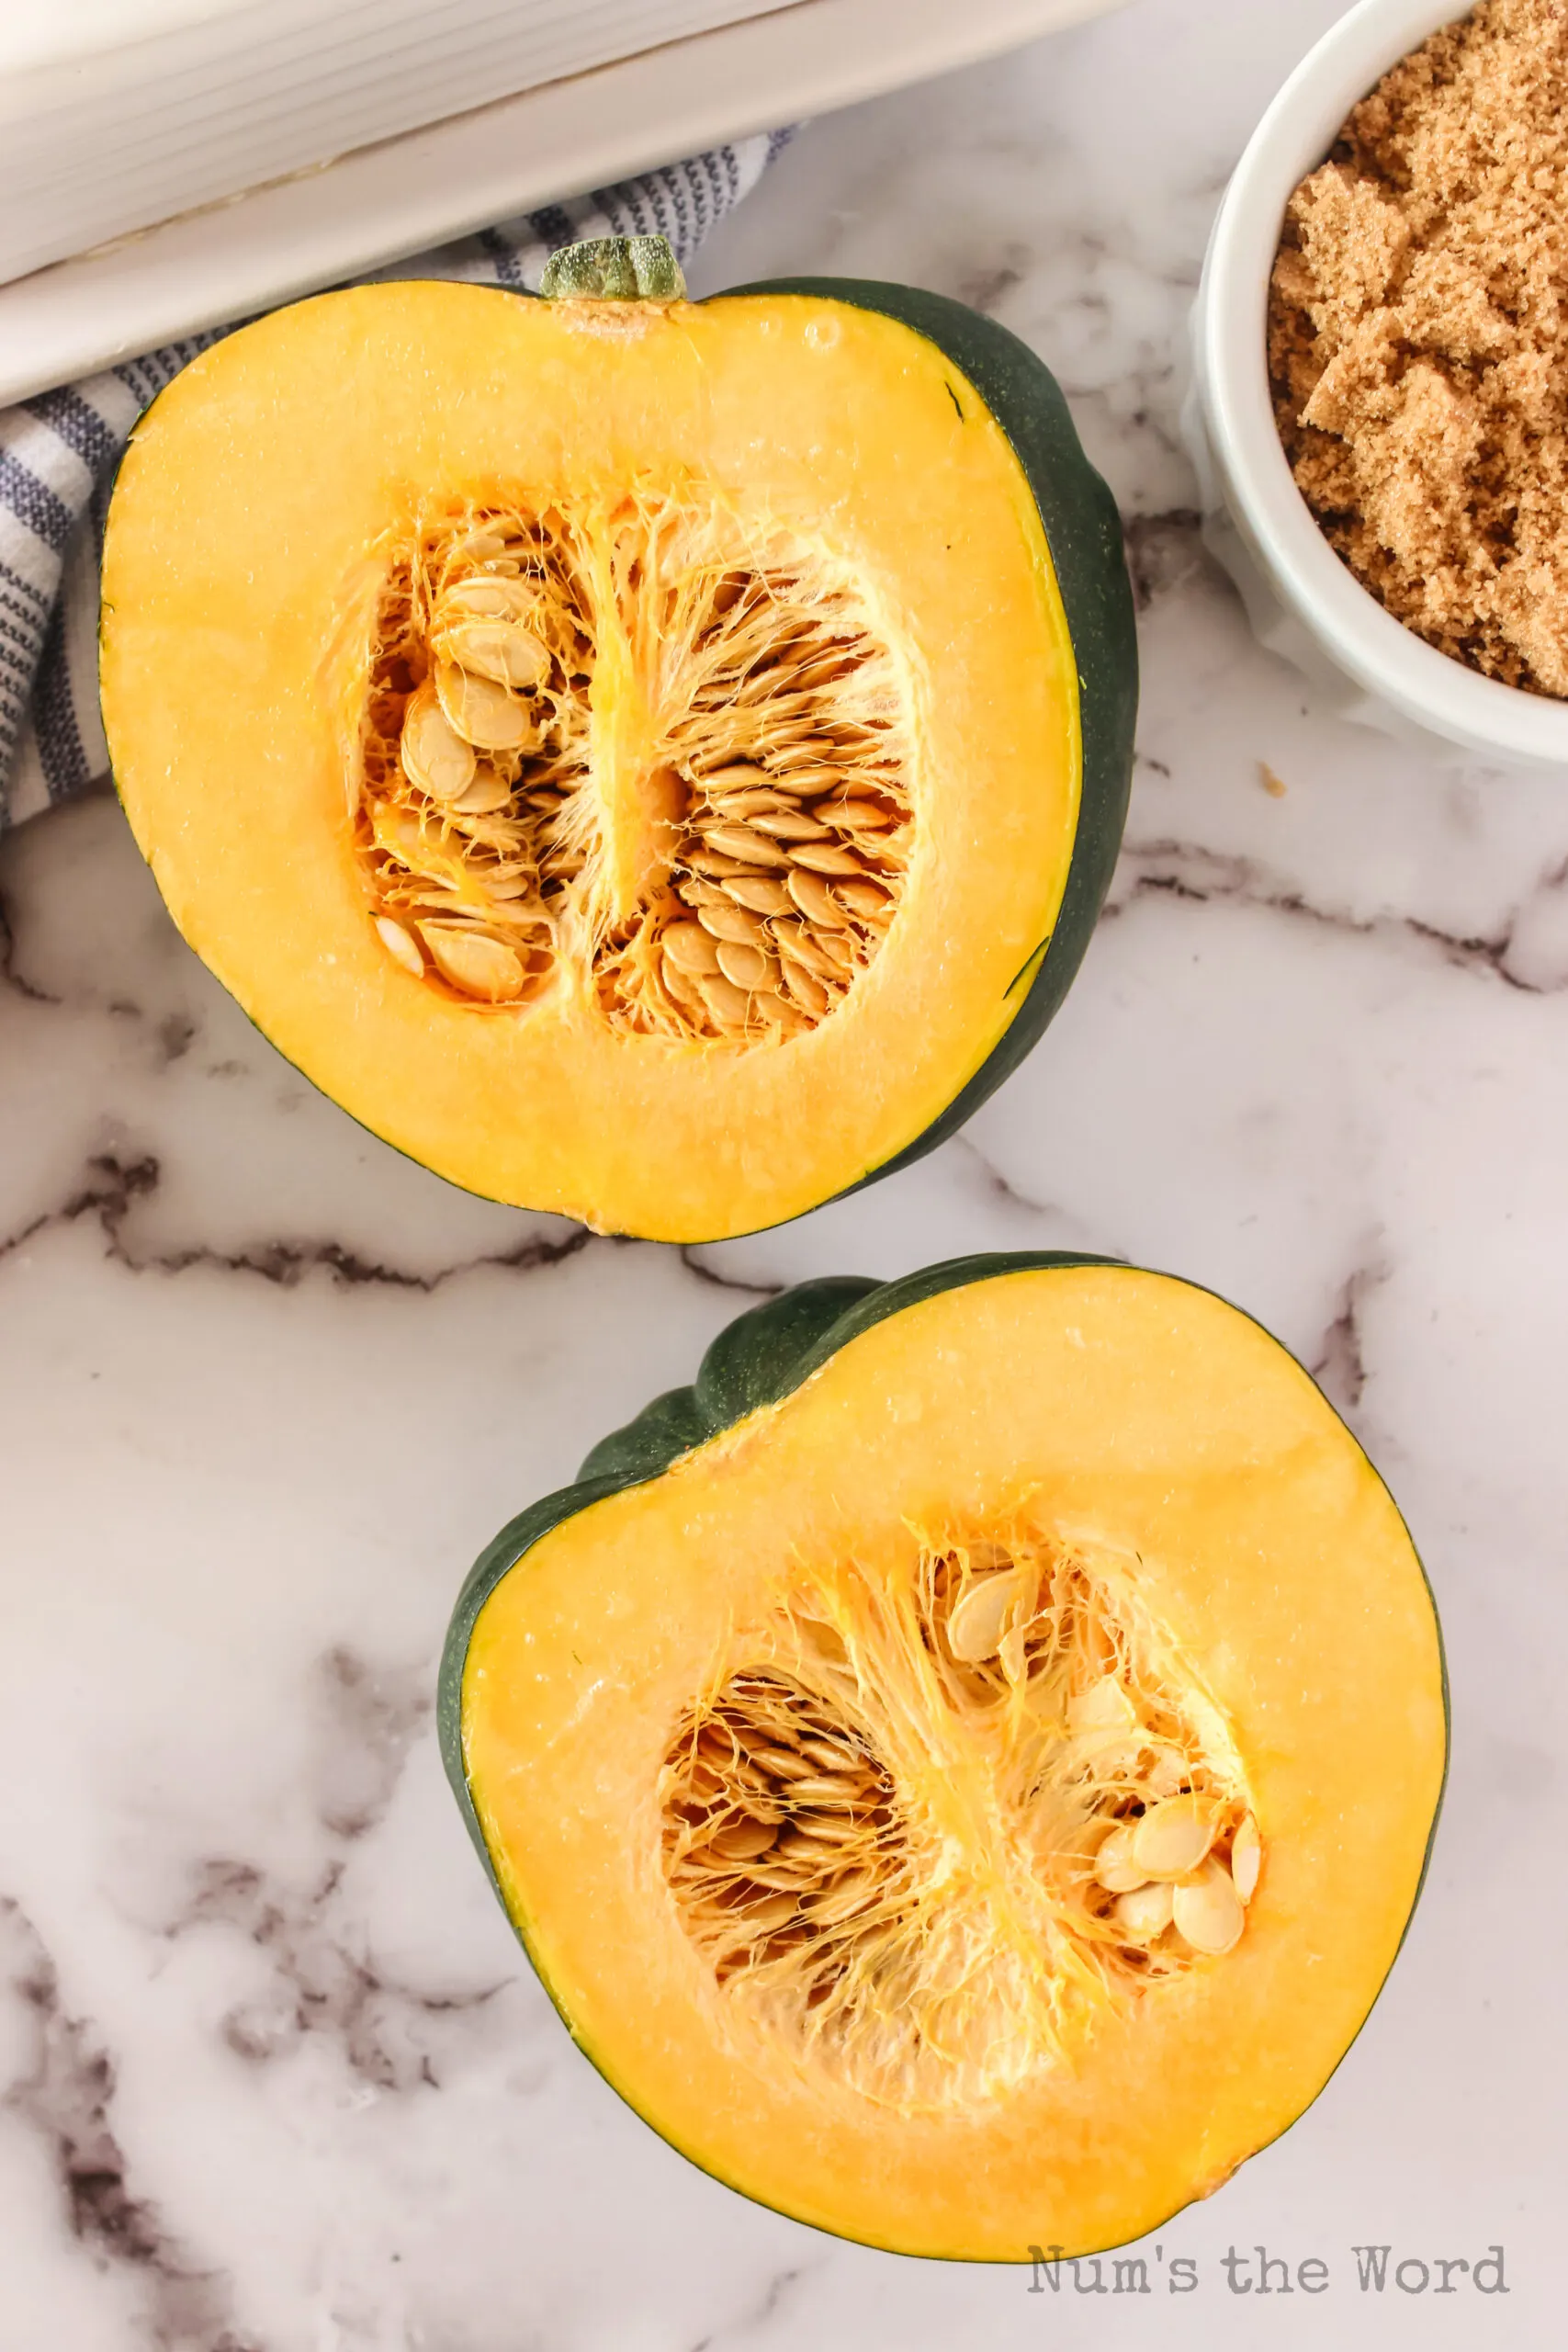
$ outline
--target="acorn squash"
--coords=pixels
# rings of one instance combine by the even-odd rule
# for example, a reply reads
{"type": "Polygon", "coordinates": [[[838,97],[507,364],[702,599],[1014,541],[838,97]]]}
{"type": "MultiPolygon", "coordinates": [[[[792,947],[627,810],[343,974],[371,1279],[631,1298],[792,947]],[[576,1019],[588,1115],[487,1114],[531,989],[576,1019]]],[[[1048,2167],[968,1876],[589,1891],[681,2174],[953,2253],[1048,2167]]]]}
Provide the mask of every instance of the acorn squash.
{"type": "Polygon", "coordinates": [[[515,1519],[478,1562],[456,1610],[443,1666],[438,1719],[448,1772],[491,1878],[551,1997],[588,2056],[659,2132],[721,2180],[801,2220],[891,2251],[989,2260],[1094,2252],[1139,2235],[1219,2185],[1309,2105],[1356,2036],[1394,1958],[1421,1883],[1447,1766],[1447,1690],[1436,1611],[1409,1535],[1376,1471],[1306,1374],[1253,1321],[1196,1286],[1106,1261],[1027,1256],[963,1260],[893,1283],[815,1282],[741,1317],[713,1344],[693,1387],[670,1393],[587,1457],[578,1482],[515,1519]]]}
{"type": "Polygon", "coordinates": [[[1137,685],[1132,606],[1115,510],[1043,364],[1007,332],[948,300],[896,287],[802,280],[690,303],[660,240],[573,248],[552,267],[545,299],[453,283],[379,283],[305,300],[250,325],[194,359],[140,421],[107,522],[100,686],[113,771],[134,832],[184,934],[277,1047],[367,1127],[474,1192],[653,1238],[718,1238],[791,1217],[942,1139],[1018,1062],[1061,1000],[1091,933],[1123,827],[1137,685]]]}

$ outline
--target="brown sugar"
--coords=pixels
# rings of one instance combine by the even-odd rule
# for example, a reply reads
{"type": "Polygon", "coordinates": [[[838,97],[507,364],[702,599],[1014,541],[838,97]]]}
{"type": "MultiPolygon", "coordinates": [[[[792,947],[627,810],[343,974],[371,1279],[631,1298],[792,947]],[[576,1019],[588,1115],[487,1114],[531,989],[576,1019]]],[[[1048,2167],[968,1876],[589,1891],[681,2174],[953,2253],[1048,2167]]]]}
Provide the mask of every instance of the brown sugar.
{"type": "Polygon", "coordinates": [[[1297,481],[1326,537],[1353,572],[1399,620],[1448,654],[1487,674],[1544,695],[1568,697],[1568,0],[1489,0],[1400,62],[1349,117],[1326,163],[1292,196],[1271,284],[1268,351],[1278,425],[1297,481]]]}

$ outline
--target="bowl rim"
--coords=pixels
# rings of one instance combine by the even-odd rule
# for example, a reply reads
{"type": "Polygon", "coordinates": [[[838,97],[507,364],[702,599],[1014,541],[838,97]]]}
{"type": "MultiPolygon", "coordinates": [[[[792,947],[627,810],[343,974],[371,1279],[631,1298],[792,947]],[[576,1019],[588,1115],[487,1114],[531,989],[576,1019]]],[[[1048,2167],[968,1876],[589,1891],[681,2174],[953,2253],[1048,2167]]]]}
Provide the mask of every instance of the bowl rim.
{"type": "Polygon", "coordinates": [[[1474,673],[1404,627],[1355,577],[1325,538],[1294,480],[1275,423],[1267,367],[1268,289],[1286,205],[1299,181],[1323,160],[1347,115],[1391,67],[1434,32],[1471,12],[1454,0],[1360,0],[1321,39],[1280,89],[1247,144],[1222,200],[1204,266],[1194,336],[1197,383],[1213,451],[1242,533],[1285,605],[1356,683],[1408,719],[1483,753],[1491,750],[1531,763],[1568,764],[1568,705],[1474,673]]]}

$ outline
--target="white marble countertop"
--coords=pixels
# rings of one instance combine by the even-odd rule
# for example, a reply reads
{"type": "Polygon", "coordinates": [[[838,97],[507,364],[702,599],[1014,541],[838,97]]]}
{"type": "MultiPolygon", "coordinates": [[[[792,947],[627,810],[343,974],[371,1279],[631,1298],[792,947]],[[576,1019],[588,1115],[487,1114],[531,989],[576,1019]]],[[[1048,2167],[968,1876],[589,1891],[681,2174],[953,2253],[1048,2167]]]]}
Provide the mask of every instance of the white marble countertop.
{"type": "Polygon", "coordinates": [[[1122,14],[1010,60],[809,128],[701,262],[698,289],[799,267],[908,278],[965,296],[1026,335],[1055,368],[1133,525],[1147,678],[1133,817],[1111,905],[1066,1011],[1023,1069],[961,1137],[909,1173],[768,1237],[696,1251],[617,1244],[466,1199],[369,1139],[273,1055],[174,934],[110,799],[100,796],[23,829],[0,859],[11,941],[0,998],[0,1425],[5,1460],[0,1732],[0,2352],[693,2352],[746,2347],[1308,2346],[1532,2347],[1560,2342],[1563,1901],[1551,1672],[1567,1654],[1568,781],[1447,775],[1316,712],[1296,679],[1258,650],[1197,544],[1172,370],[1216,193],[1267,97],[1338,0],[1137,0],[1122,14]],[[909,2263],[840,2244],[750,2206],[687,2166],[625,2109],[568,2041],[484,1885],[441,1777],[431,1726],[432,1671],[455,1586],[481,1542],[653,1392],[688,1376],[705,1340],[759,1290],[820,1271],[892,1273],[962,1250],[1069,1245],[1120,1253],[1201,1279],[1259,1316],[1322,1376],[1392,1481],[1443,1607],[1454,1687],[1454,1772],[1430,1884],[1390,1987],[1348,2062],[1305,2119],[1220,2195],[1160,2233],[1156,2288],[1179,2252],[1201,2264],[1196,2294],[1055,2299],[1021,2272],[909,2263]],[[1433,2259],[1506,2248],[1507,2295],[1361,2293],[1352,2245],[1433,2259]],[[1326,2296],[1233,2294],[1220,2259],[1257,2248],[1330,2264],[1326,2296]]]}

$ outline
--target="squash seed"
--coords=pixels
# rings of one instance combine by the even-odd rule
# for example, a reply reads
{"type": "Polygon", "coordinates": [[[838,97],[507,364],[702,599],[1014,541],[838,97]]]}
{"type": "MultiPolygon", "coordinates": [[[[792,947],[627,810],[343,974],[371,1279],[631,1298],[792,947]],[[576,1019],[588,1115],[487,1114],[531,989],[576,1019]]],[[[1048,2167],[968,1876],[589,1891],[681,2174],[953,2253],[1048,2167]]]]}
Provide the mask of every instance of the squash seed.
{"type": "Polygon", "coordinates": [[[870,1786],[866,1776],[852,1773],[828,1773],[798,1778],[791,1784],[789,1794],[792,1802],[805,1804],[829,1803],[852,1804],[861,1792],[870,1786]]]}
{"type": "Polygon", "coordinates": [[[782,1926],[796,1916],[799,1907],[796,1895],[790,1892],[768,1894],[761,1902],[750,1905],[742,1916],[742,1923],[748,1930],[760,1934],[765,1934],[782,1926]]]}
{"type": "Polygon", "coordinates": [[[836,895],[853,913],[866,920],[875,921],[891,912],[893,901],[887,891],[869,877],[859,880],[846,880],[839,884],[836,895]]]}
{"type": "Polygon", "coordinates": [[[414,937],[403,925],[389,917],[380,916],[375,919],[375,927],[383,944],[400,966],[414,977],[423,978],[425,971],[424,961],[414,937]]]}
{"type": "Polygon", "coordinates": [[[438,610],[438,620],[445,620],[448,614],[459,614],[493,621],[521,621],[532,616],[538,608],[537,592],[519,580],[479,575],[455,582],[442,591],[438,610]]]}
{"type": "Polygon", "coordinates": [[[1173,1893],[1174,1926],[1195,1951],[1209,1955],[1220,1955],[1233,1949],[1244,1931],[1247,1916],[1230,1874],[1222,1861],[1211,1855],[1195,1874],[1177,1882],[1173,1893]]]}
{"type": "Polygon", "coordinates": [[[433,641],[441,656],[469,674],[492,681],[507,688],[525,692],[537,688],[548,673],[550,658],[545,647],[530,632],[510,621],[462,617],[439,628],[433,641]]]}
{"type": "Polygon", "coordinates": [[[705,845],[697,844],[682,851],[682,863],[695,872],[727,883],[731,877],[758,876],[759,870],[756,865],[719,853],[705,845]]]}
{"type": "Polygon", "coordinates": [[[828,953],[824,939],[798,923],[774,925],[773,942],[782,955],[787,956],[821,981],[835,982],[841,977],[841,968],[836,957],[828,953]]]}
{"type": "Polygon", "coordinates": [[[771,781],[767,772],[747,763],[737,763],[707,772],[693,780],[709,796],[726,796],[736,792],[761,789],[771,790],[771,781]]]}
{"type": "Polygon", "coordinates": [[[864,871],[861,862],[854,853],[840,844],[828,843],[805,843],[791,849],[795,865],[814,873],[829,876],[858,876],[864,871]]]}
{"type": "Polygon", "coordinates": [[[1169,1882],[1156,1882],[1120,1894],[1113,1906],[1113,1917],[1118,1927],[1135,1942],[1154,1941],[1171,1923],[1173,1913],[1173,1888],[1169,1882]]]}
{"type": "Polygon", "coordinates": [[[448,549],[449,560],[466,560],[478,564],[492,562],[506,556],[510,551],[508,539],[492,529],[481,526],[466,530],[448,549]]]}
{"type": "Polygon", "coordinates": [[[777,967],[770,956],[754,945],[721,941],[717,950],[718,967],[728,979],[739,989],[750,991],[767,987],[777,975],[777,967]]]}
{"type": "Polygon", "coordinates": [[[748,1001],[745,993],[719,973],[697,976],[697,988],[710,1014],[720,1026],[739,1026],[744,1023],[748,1010],[748,1001]]]}
{"type": "Polygon", "coordinates": [[[773,812],[761,812],[751,820],[755,830],[779,841],[790,844],[827,840],[829,829],[796,808],[784,808],[773,812]]]}
{"type": "Polygon", "coordinates": [[[787,884],[789,896],[809,922],[819,926],[837,927],[844,925],[849,918],[828,885],[812,873],[801,871],[798,866],[789,874],[787,884]]]}
{"type": "MultiPolygon", "coordinates": [[[[457,813],[463,815],[481,815],[492,813],[508,806],[512,797],[512,787],[495,769],[481,769],[466,789],[447,805],[457,813]]],[[[525,880],[519,887],[519,895],[529,886],[525,880]]]]}
{"type": "Polygon", "coordinates": [[[728,1862],[745,1861],[758,1858],[774,1845],[777,1835],[777,1826],[743,1815],[739,1820],[721,1830],[709,1839],[706,1851],[728,1862]]]}
{"type": "Polygon", "coordinates": [[[1236,1830],[1232,1845],[1230,1859],[1230,1872],[1236,1894],[1244,1905],[1249,1904],[1256,1890],[1260,1871],[1262,1850],[1259,1830],[1255,1817],[1249,1813],[1236,1830]]]}
{"type": "Polygon", "coordinates": [[[864,1908],[874,1894],[874,1877],[870,1871],[859,1871],[851,1872],[811,1898],[810,1916],[815,1924],[825,1928],[838,1924],[864,1908]]]}
{"type": "Polygon", "coordinates": [[[796,1008],[784,1002],[775,991],[758,991],[752,1001],[753,1009],[776,1035],[779,1042],[787,1042],[788,1038],[809,1033],[810,1024],[796,1008]]]}
{"type": "Polygon", "coordinates": [[[1095,1859],[1094,1875],[1099,1884],[1108,1892],[1117,1894],[1132,1893],[1147,1883],[1149,1874],[1133,1859],[1133,1823],[1117,1824],[1101,1842],[1095,1859]]]}
{"type": "Polygon", "coordinates": [[[772,787],[761,787],[720,795],[714,804],[718,814],[727,820],[748,822],[762,815],[782,811],[794,806],[784,794],[772,787]]]}
{"type": "Polygon", "coordinates": [[[694,977],[683,971],[671,958],[662,957],[660,967],[660,976],[667,989],[673,999],[701,1018],[706,1011],[694,977]]]}
{"type": "Polygon", "coordinates": [[[818,1836],[792,1822],[780,1832],[776,1851],[780,1857],[796,1862],[828,1862],[839,1839],[818,1836]]]}
{"type": "Polygon", "coordinates": [[[763,915],[782,913],[792,905],[791,896],[784,884],[770,877],[737,876],[727,880],[723,886],[727,895],[742,907],[763,915]]]}
{"type": "Polygon", "coordinates": [[[797,1897],[805,1883],[805,1863],[800,1858],[791,1859],[776,1845],[768,1853],[747,1866],[746,1875],[761,1886],[776,1890],[792,1892],[792,1896],[797,1897]]]}
{"type": "Polygon", "coordinates": [[[720,967],[717,947],[698,922],[682,921],[669,925],[661,934],[660,944],[665,958],[682,971],[695,977],[717,973],[720,967]]]}
{"type": "Polygon", "coordinates": [[[820,1844],[836,1847],[857,1840],[861,1833],[861,1827],[851,1812],[822,1813],[814,1811],[798,1815],[787,1826],[820,1844]]]}
{"type": "Polygon", "coordinates": [[[475,751],[449,723],[436,699],[434,689],[427,684],[415,691],[405,710],[400,745],[402,766],[412,784],[438,800],[452,802],[466,791],[476,776],[475,751]]]}
{"type": "Polygon", "coordinates": [[[707,828],[704,838],[710,851],[733,859],[764,866],[786,866],[789,854],[765,835],[743,825],[721,823],[707,828]]]}
{"type": "Polygon", "coordinates": [[[491,899],[508,899],[530,893],[536,886],[536,877],[530,867],[497,865],[479,869],[478,876],[491,899]]]}
{"type": "Polygon", "coordinates": [[[782,967],[784,984],[788,992],[804,1010],[819,1017],[827,1012],[831,1002],[829,992],[815,976],[795,961],[785,961],[782,967]]]}
{"type": "Polygon", "coordinates": [[[992,1574],[969,1588],[952,1612],[947,1628],[948,1645],[953,1657],[961,1663],[977,1665],[993,1657],[998,1651],[1009,1616],[1022,1589],[1021,1571],[1014,1569],[992,1574]]]}
{"type": "Polygon", "coordinates": [[[795,1750],[776,1746],[752,1747],[751,1753],[756,1760],[776,1778],[789,1781],[814,1777],[813,1766],[795,1750]]]}
{"type": "Polygon", "coordinates": [[[1145,1878],[1178,1879],[1198,1870],[1213,1845],[1217,1826],[1212,1807],[1197,1795],[1177,1795],[1158,1802],[1138,1820],[1132,1834],[1131,1855],[1145,1878]]]}
{"type": "Polygon", "coordinates": [[[890,829],[894,821],[892,816],[879,805],[869,801],[850,799],[824,805],[820,813],[830,815],[834,823],[853,832],[880,831],[890,829]]]}
{"type": "Polygon", "coordinates": [[[513,948],[480,933],[423,922],[418,930],[439,973],[456,987],[474,998],[497,1003],[515,1000],[523,991],[524,973],[520,957],[513,948]]]}
{"type": "Polygon", "coordinates": [[[535,728],[528,710],[503,687],[487,677],[475,676],[450,663],[440,663],[435,673],[435,688],[441,709],[451,728],[468,743],[481,750],[518,751],[534,739],[535,728]]]}
{"type": "Polygon", "coordinates": [[[752,947],[763,946],[767,934],[760,918],[721,898],[716,904],[701,904],[698,908],[698,922],[713,938],[752,947]]]}

